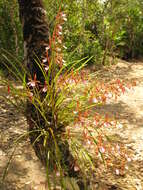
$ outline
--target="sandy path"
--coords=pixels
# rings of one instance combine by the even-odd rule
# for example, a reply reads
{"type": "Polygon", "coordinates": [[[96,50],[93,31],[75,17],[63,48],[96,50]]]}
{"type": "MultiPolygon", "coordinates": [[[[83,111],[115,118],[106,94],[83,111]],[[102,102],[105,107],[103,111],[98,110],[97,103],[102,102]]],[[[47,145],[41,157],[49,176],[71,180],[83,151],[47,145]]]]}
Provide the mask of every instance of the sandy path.
{"type": "MultiPolygon", "coordinates": [[[[8,170],[8,176],[7,174],[3,185],[0,184],[0,190],[33,190],[35,189],[42,190],[43,183],[45,182],[46,178],[45,172],[44,169],[39,161],[35,155],[29,141],[25,139],[25,140],[20,142],[15,152],[8,170]]],[[[25,119],[21,114],[17,114],[12,106],[0,99],[0,176],[1,178],[3,174],[7,163],[14,149],[14,141],[21,135],[26,132],[27,124],[25,119]]]]}
{"type": "MultiPolygon", "coordinates": [[[[119,63],[108,70],[108,69],[103,70],[101,74],[105,79],[114,78],[131,79],[135,79],[137,83],[136,87],[128,92],[121,96],[117,102],[107,105],[103,108],[99,110],[102,113],[108,112],[108,114],[115,115],[118,120],[123,124],[123,128],[117,131],[115,131],[120,137],[125,144],[133,153],[132,160],[131,160],[129,169],[127,173],[124,177],[107,174],[103,180],[103,184],[105,180],[110,182],[110,184],[115,184],[122,189],[127,190],[143,190],[143,62],[127,62],[119,61],[119,63]]],[[[44,190],[43,184],[44,184],[46,178],[44,170],[35,155],[28,140],[27,139],[27,143],[21,142],[15,152],[14,157],[10,166],[8,174],[6,177],[5,182],[3,187],[0,187],[1,190],[28,190],[33,189],[44,190]]],[[[16,138],[25,131],[26,133],[26,122],[24,117],[20,114],[16,115],[14,109],[12,106],[0,99],[0,175],[2,176],[5,166],[11,153],[13,149],[13,143],[16,138]]],[[[105,185],[103,188],[102,184],[97,184],[97,190],[104,190],[108,189],[105,185]]]]}
{"type": "MultiPolygon", "coordinates": [[[[120,97],[117,102],[114,102],[105,106],[98,111],[101,113],[107,113],[112,116],[114,115],[119,122],[123,124],[123,128],[116,130],[115,133],[124,144],[131,150],[132,154],[131,161],[129,164],[129,168],[124,177],[112,175],[113,174],[107,174],[107,176],[104,176],[103,183],[106,180],[111,184],[117,185],[117,190],[119,186],[120,188],[126,190],[143,190],[143,62],[127,62],[119,61],[117,65],[112,67],[109,71],[102,71],[101,75],[106,79],[120,78],[121,79],[134,80],[137,82],[137,86],[127,92],[120,97]]],[[[103,189],[105,188],[101,188],[101,190],[103,189]]]]}

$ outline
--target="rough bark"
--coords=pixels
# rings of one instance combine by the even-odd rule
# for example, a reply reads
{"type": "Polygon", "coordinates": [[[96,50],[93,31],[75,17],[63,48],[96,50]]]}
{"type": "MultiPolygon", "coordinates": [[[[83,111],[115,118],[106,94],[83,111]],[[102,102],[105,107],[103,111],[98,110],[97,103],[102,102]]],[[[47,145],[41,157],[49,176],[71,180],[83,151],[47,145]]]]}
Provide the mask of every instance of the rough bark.
{"type": "Polygon", "coordinates": [[[37,76],[37,80],[40,80],[38,81],[43,82],[43,80],[42,75],[40,70],[35,62],[36,56],[41,60],[45,55],[45,47],[49,46],[48,45],[49,39],[49,34],[48,25],[45,18],[46,11],[45,11],[41,0],[18,0],[19,3],[20,17],[23,29],[24,47],[24,51],[26,60],[27,68],[29,69],[31,76],[34,76],[35,72],[37,76]]]}

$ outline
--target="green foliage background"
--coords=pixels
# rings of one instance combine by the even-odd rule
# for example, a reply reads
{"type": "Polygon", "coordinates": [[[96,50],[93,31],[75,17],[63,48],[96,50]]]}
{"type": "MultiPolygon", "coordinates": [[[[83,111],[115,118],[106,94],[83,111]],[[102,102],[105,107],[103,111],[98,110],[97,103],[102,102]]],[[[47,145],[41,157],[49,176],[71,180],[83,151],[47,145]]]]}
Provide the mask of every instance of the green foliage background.
{"type": "Polygon", "coordinates": [[[6,49],[11,52],[11,53],[16,54],[16,48],[18,49],[17,51],[17,55],[22,56],[23,52],[23,48],[22,33],[21,25],[19,20],[18,9],[18,5],[16,0],[10,0],[12,1],[6,0],[0,0],[0,48],[2,48],[6,49]],[[18,39],[17,44],[16,43],[16,38],[18,39]]]}
{"type": "MultiPolygon", "coordinates": [[[[137,58],[143,56],[143,4],[142,0],[119,0],[108,0],[104,1],[98,0],[64,0],[62,3],[62,8],[67,15],[68,20],[64,26],[63,33],[64,31],[64,39],[66,48],[64,52],[65,59],[71,60],[75,59],[79,59],[86,56],[94,56],[90,62],[91,63],[97,65],[102,65],[106,64],[108,57],[113,57],[117,56],[125,59],[132,58],[137,58]]],[[[0,49],[3,48],[9,51],[14,55],[18,56],[22,61],[23,51],[23,46],[21,25],[19,21],[18,10],[18,5],[16,0],[0,0],[0,49]]],[[[47,19],[49,24],[50,32],[52,33],[55,17],[61,4],[61,1],[48,0],[44,0],[46,11],[47,9],[47,19]]]]}

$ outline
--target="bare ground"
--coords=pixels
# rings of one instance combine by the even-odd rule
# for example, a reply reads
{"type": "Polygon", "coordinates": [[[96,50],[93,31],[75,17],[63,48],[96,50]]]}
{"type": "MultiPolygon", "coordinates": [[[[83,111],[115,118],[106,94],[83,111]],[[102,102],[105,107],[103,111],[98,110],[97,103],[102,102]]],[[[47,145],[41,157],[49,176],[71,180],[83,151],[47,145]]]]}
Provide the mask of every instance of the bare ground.
{"type": "MultiPolygon", "coordinates": [[[[120,97],[117,102],[113,102],[99,109],[98,111],[105,114],[106,112],[117,119],[123,124],[122,128],[115,131],[115,134],[117,134],[119,139],[132,151],[132,156],[131,160],[129,164],[129,168],[124,176],[116,175],[113,173],[106,173],[106,175],[101,176],[94,189],[101,190],[112,190],[116,189],[129,190],[143,190],[143,94],[143,61],[129,62],[125,62],[119,60],[117,65],[111,67],[103,69],[98,75],[102,78],[109,80],[115,78],[126,79],[130,80],[135,79],[138,85],[134,89],[127,92],[120,97]],[[110,184],[112,187],[108,188],[110,184]]],[[[34,153],[29,141],[27,140],[21,141],[15,150],[14,155],[8,168],[8,172],[6,172],[6,167],[15,145],[14,142],[21,134],[26,131],[27,126],[25,118],[21,114],[17,114],[13,106],[0,99],[0,177],[2,178],[5,173],[5,178],[4,182],[0,187],[1,190],[45,190],[46,173],[44,169],[34,153]]],[[[0,87],[0,94],[3,93],[0,87]]]]}

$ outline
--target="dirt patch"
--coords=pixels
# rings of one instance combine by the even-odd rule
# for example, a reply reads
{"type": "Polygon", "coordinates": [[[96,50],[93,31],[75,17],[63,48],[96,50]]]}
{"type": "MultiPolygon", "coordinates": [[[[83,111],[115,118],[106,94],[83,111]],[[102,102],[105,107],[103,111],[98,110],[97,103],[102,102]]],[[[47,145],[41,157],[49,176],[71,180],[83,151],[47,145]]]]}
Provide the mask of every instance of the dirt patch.
{"type": "Polygon", "coordinates": [[[119,60],[117,65],[112,67],[112,69],[107,70],[107,69],[103,72],[99,73],[99,77],[109,80],[115,79],[120,78],[118,79],[123,79],[129,81],[135,80],[137,82],[137,86],[123,94],[115,103],[115,101],[100,108],[97,110],[102,114],[107,114],[116,118],[119,122],[123,124],[121,129],[114,130],[114,134],[118,136],[118,140],[119,138],[130,151],[131,149],[132,155],[128,169],[124,176],[117,175],[109,173],[103,176],[103,182],[107,182],[112,184],[116,184],[118,190],[119,187],[124,190],[143,190],[143,95],[142,97],[143,91],[143,62],[127,62],[119,60]]]}
{"type": "Polygon", "coordinates": [[[22,142],[22,139],[16,148],[14,155],[13,152],[16,145],[15,142],[18,137],[23,134],[27,132],[27,125],[26,120],[23,115],[16,113],[16,112],[12,105],[11,105],[0,99],[0,177],[2,178],[8,166],[8,171],[5,175],[5,180],[3,186],[1,183],[1,190],[20,190],[20,189],[24,190],[37,189],[41,187],[40,183],[41,183],[45,182],[46,178],[45,170],[35,155],[35,154],[30,144],[29,140],[25,138],[22,142]],[[13,153],[13,156],[11,160],[9,159],[13,153]],[[7,165],[9,161],[12,162],[8,165],[10,166],[7,165]]]}

